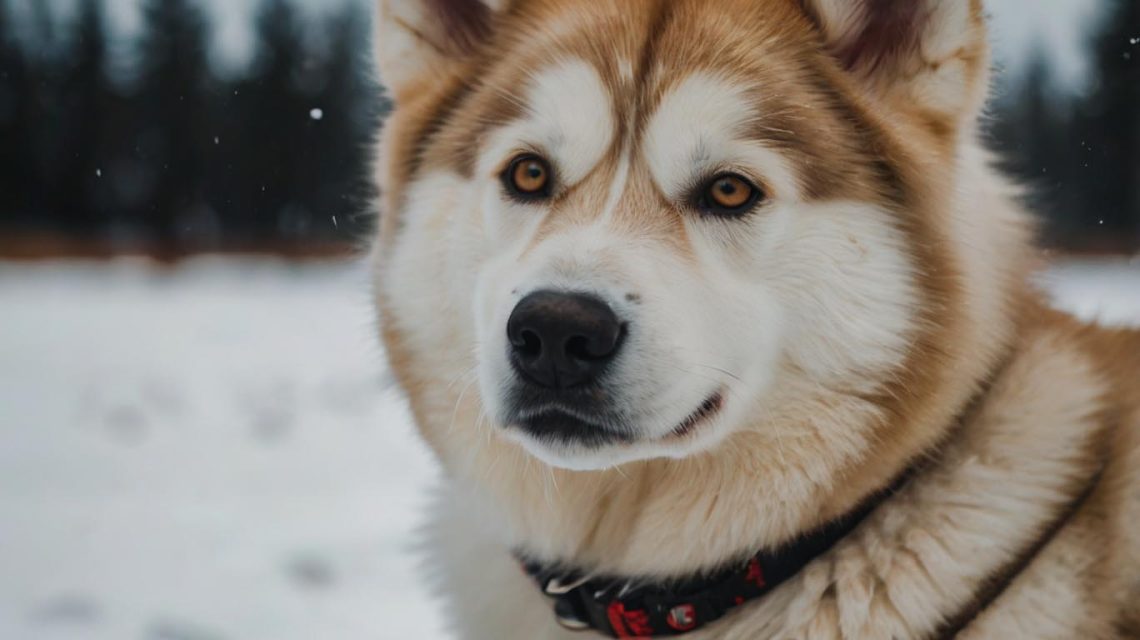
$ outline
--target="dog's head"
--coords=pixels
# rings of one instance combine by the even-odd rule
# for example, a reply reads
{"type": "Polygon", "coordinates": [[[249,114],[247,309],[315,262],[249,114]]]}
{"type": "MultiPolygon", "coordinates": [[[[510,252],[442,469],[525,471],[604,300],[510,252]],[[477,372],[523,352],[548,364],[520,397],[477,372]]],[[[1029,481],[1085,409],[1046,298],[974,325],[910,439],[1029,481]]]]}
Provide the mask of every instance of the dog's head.
{"type": "MultiPolygon", "coordinates": [[[[455,420],[465,394],[476,395],[489,427],[553,466],[590,470],[640,459],[685,456],[719,446],[729,435],[790,416],[808,399],[823,412],[872,405],[882,422],[938,381],[923,368],[945,363],[942,341],[963,326],[952,308],[967,267],[952,212],[964,178],[960,165],[986,92],[988,60],[981,0],[381,0],[377,43],[381,73],[398,107],[385,132],[381,181],[386,193],[378,287],[391,349],[406,386],[437,414],[432,441],[450,438],[448,429],[476,429],[478,420],[455,420]]],[[[840,447],[875,439],[874,434],[832,434],[840,447]]]]}

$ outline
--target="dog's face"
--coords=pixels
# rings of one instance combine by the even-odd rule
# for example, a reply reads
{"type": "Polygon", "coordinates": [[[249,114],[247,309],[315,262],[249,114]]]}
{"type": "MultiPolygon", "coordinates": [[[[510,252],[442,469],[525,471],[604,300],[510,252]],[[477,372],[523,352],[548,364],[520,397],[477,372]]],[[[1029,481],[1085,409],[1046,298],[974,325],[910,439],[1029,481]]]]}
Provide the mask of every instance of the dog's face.
{"type": "MultiPolygon", "coordinates": [[[[903,357],[918,302],[904,239],[883,207],[861,202],[824,202],[812,197],[807,181],[849,179],[808,173],[840,173],[840,166],[820,167],[818,163],[859,162],[844,148],[845,160],[825,157],[843,126],[811,90],[762,67],[743,71],[716,65],[688,69],[654,68],[638,78],[629,51],[608,59],[564,58],[538,62],[510,85],[518,87],[519,117],[490,133],[475,155],[474,170],[460,188],[480,205],[469,212],[483,220],[478,255],[472,313],[480,393],[491,418],[538,457],[558,466],[597,467],[649,456],[680,456],[710,446],[750,420],[777,375],[799,375],[827,384],[855,377],[879,378],[903,357]],[[823,110],[794,118],[791,108],[823,110]]],[[[849,166],[853,174],[870,168],[849,166]]]]}
{"type": "MultiPolygon", "coordinates": [[[[393,85],[400,110],[387,135],[387,205],[380,293],[400,349],[409,357],[475,376],[470,381],[489,427],[552,466],[592,470],[647,458],[687,456],[716,447],[734,432],[753,428],[815,389],[861,398],[886,395],[931,322],[938,224],[922,221],[918,203],[936,210],[939,186],[915,182],[907,163],[947,159],[982,98],[985,72],[984,50],[963,49],[982,29],[977,3],[955,0],[906,3],[761,0],[587,2],[526,0],[495,7],[472,2],[392,2],[382,5],[380,39],[382,70],[393,85]],[[929,154],[917,152],[898,141],[900,130],[929,154]]],[[[455,396],[439,390],[439,404],[455,396]]]]}

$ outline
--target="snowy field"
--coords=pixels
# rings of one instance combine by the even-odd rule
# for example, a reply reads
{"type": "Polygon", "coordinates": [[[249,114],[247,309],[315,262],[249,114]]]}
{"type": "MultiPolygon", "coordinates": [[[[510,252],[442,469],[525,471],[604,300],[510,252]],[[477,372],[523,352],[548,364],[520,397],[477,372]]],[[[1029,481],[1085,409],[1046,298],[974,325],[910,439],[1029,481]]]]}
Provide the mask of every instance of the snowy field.
{"type": "MultiPolygon", "coordinates": [[[[208,259],[165,271],[146,268],[145,263],[0,265],[0,640],[339,640],[444,638],[429,597],[418,582],[410,556],[418,515],[434,473],[429,456],[414,437],[405,406],[385,373],[368,302],[367,276],[360,265],[295,266],[275,262],[208,259]]],[[[1051,270],[1045,281],[1064,307],[1114,323],[1140,323],[1140,260],[1110,264],[1073,263],[1051,270]]]]}

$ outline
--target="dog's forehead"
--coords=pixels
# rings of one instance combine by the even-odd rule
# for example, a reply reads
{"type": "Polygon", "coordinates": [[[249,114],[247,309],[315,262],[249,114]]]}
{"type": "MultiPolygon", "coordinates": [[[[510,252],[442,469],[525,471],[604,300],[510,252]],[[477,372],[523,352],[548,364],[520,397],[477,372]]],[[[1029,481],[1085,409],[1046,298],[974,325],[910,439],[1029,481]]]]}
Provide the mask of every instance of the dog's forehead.
{"type": "Polygon", "coordinates": [[[498,177],[511,157],[529,151],[548,155],[562,184],[576,186],[584,182],[608,193],[618,168],[633,165],[636,179],[650,178],[655,194],[671,202],[709,171],[735,168],[747,151],[740,144],[753,144],[778,152],[795,177],[797,191],[811,199],[870,194],[875,169],[862,157],[867,146],[850,133],[858,115],[826,74],[827,56],[820,56],[819,37],[795,0],[589,0],[529,0],[513,6],[488,54],[467,71],[478,79],[438,103],[440,118],[415,131],[429,137],[416,157],[420,169],[447,169],[467,178],[498,177]]]}
{"type": "MultiPolygon", "coordinates": [[[[643,159],[667,196],[692,177],[692,166],[716,162],[712,154],[730,140],[756,133],[745,126],[757,120],[758,111],[765,102],[761,94],[765,73],[773,65],[760,63],[765,43],[756,41],[756,28],[739,29],[727,20],[733,16],[731,0],[707,4],[675,3],[666,14],[663,4],[632,1],[614,13],[581,10],[573,3],[553,3],[546,13],[528,16],[516,52],[505,56],[501,65],[522,65],[523,90],[518,92],[522,110],[518,121],[512,123],[505,136],[526,137],[525,143],[540,146],[561,168],[565,180],[573,185],[584,178],[611,152],[625,151],[643,159]]],[[[761,39],[773,40],[772,34],[763,34],[761,39]]]]}
{"type": "Polygon", "coordinates": [[[617,135],[618,122],[615,111],[615,95],[594,66],[580,58],[565,58],[534,71],[525,96],[523,117],[501,132],[499,137],[508,148],[521,143],[536,146],[558,163],[562,179],[574,185],[585,178],[607,152],[617,135]]]}

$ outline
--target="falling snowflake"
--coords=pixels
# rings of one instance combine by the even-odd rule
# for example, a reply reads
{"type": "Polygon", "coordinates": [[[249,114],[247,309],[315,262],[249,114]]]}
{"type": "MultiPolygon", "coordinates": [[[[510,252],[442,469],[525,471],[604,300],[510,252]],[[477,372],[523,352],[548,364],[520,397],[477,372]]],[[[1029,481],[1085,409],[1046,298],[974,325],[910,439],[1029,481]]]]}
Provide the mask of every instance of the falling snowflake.
{"type": "Polygon", "coordinates": [[[96,176],[101,178],[103,174],[101,169],[96,169],[95,174],[96,176]]]}
{"type": "Polygon", "coordinates": [[[310,118],[315,121],[319,121],[323,119],[324,113],[322,109],[318,108],[313,108],[310,112],[310,118]]]}

